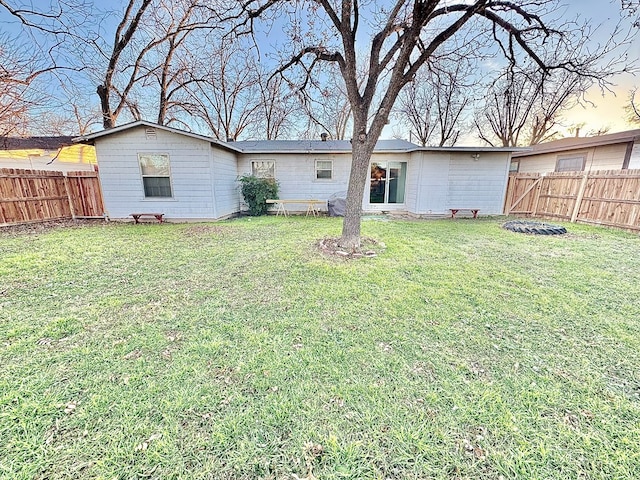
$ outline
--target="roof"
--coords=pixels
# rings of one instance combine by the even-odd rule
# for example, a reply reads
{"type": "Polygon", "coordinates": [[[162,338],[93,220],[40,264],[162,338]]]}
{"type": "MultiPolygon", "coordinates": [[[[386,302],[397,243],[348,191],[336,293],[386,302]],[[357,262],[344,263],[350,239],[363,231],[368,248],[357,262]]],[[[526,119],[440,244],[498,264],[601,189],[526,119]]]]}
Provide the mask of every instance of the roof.
{"type": "Polygon", "coordinates": [[[571,137],[543,143],[530,147],[530,151],[526,152],[514,153],[513,157],[518,157],[573,150],[616,144],[634,142],[632,143],[640,142],[640,129],[637,129],[615,133],[591,137],[571,137]]]}
{"type": "Polygon", "coordinates": [[[29,149],[52,150],[57,150],[65,146],[73,145],[73,136],[39,136],[37,137],[26,137],[22,138],[18,137],[0,137],[0,150],[25,150],[29,149]]]}
{"type": "Polygon", "coordinates": [[[233,151],[240,152],[240,150],[232,145],[207,136],[202,135],[158,124],[144,120],[139,120],[97,132],[73,138],[72,141],[78,143],[88,143],[93,144],[95,139],[114,134],[137,127],[148,127],[163,130],[168,132],[186,136],[208,142],[233,151]]]}
{"type": "MultiPolygon", "coordinates": [[[[306,153],[351,153],[352,149],[351,141],[345,140],[256,140],[229,142],[223,142],[210,137],[142,120],[133,122],[72,139],[74,142],[93,144],[96,139],[138,127],[150,127],[181,135],[189,136],[238,153],[248,153],[253,154],[264,153],[268,154],[281,153],[301,154],[306,153]]],[[[405,140],[397,139],[390,140],[379,140],[376,145],[375,152],[380,153],[389,153],[425,151],[472,152],[510,152],[529,151],[529,148],[506,147],[481,147],[477,146],[461,147],[422,147],[405,140]]]]}
{"type": "MultiPolygon", "coordinates": [[[[244,153],[308,153],[312,152],[317,153],[350,153],[352,150],[351,142],[347,140],[329,140],[325,141],[319,140],[260,140],[256,141],[238,141],[232,143],[244,153]]],[[[404,140],[379,140],[376,145],[375,152],[407,152],[419,148],[414,144],[404,140]]]]}

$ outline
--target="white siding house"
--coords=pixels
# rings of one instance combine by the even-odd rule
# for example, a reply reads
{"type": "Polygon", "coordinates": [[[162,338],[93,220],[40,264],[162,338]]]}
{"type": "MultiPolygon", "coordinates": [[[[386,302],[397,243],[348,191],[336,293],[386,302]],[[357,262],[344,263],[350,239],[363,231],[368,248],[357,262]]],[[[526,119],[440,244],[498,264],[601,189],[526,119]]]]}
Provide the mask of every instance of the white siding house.
{"type": "Polygon", "coordinates": [[[236,213],[239,202],[235,181],[235,155],[226,147],[212,147],[212,139],[142,122],[136,123],[89,135],[95,145],[101,183],[107,215],[111,218],[126,218],[133,212],[164,213],[167,218],[186,219],[216,219],[236,213]],[[163,162],[162,172],[146,172],[144,163],[150,159],[163,162]],[[158,192],[149,191],[151,186],[147,181],[161,178],[165,190],[158,192]]]}
{"type": "MultiPolygon", "coordinates": [[[[133,123],[81,137],[75,141],[95,145],[105,205],[110,219],[126,218],[132,213],[164,213],[167,219],[220,219],[239,213],[242,207],[237,178],[247,173],[274,177],[280,185],[280,199],[326,200],[336,193],[346,192],[351,165],[351,146],[349,141],[249,141],[225,143],[203,136],[143,121],[133,123]]],[[[423,148],[402,140],[380,140],[371,158],[369,182],[363,193],[363,211],[368,212],[399,212],[421,216],[450,216],[450,209],[480,209],[480,215],[501,214],[506,190],[511,153],[518,149],[475,147],[423,148]]]]}

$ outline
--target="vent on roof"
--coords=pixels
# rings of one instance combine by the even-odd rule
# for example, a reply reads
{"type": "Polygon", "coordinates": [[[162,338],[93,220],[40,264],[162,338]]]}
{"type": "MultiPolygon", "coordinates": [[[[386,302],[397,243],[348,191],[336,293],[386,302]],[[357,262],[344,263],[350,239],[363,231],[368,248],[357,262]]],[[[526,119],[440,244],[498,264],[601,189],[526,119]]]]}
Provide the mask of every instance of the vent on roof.
{"type": "Polygon", "coordinates": [[[156,139],[156,129],[151,127],[147,127],[145,130],[146,139],[150,140],[152,139],[156,139]]]}

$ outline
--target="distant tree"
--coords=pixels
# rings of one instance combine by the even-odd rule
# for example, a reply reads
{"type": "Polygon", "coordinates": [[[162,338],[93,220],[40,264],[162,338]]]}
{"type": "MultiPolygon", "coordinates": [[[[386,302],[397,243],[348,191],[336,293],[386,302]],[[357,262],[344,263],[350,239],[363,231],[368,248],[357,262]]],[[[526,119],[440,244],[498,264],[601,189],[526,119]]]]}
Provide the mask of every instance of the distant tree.
{"type": "Polygon", "coordinates": [[[290,85],[280,76],[271,77],[264,69],[258,69],[257,84],[260,94],[260,104],[257,112],[258,122],[253,129],[253,135],[258,138],[263,138],[269,140],[274,140],[285,137],[290,136],[294,126],[294,122],[300,109],[300,105],[290,85]]]}
{"type": "Polygon", "coordinates": [[[26,135],[32,133],[36,124],[43,124],[42,119],[47,112],[46,106],[61,103],[55,98],[62,89],[66,73],[79,72],[83,68],[71,62],[68,53],[69,46],[91,20],[92,11],[83,0],[54,0],[40,4],[8,0],[0,0],[0,13],[7,24],[11,23],[13,28],[0,33],[0,135],[26,135]]]}
{"type": "Polygon", "coordinates": [[[446,69],[439,65],[429,65],[427,69],[418,72],[412,82],[400,92],[395,112],[399,122],[410,129],[411,138],[415,137],[420,145],[451,146],[456,144],[463,126],[462,118],[465,111],[472,99],[472,85],[467,83],[470,76],[470,65],[462,59],[448,64],[452,68],[446,69]]]}
{"type": "Polygon", "coordinates": [[[338,69],[334,64],[325,65],[325,71],[307,84],[306,88],[297,90],[299,100],[302,107],[303,118],[308,127],[302,136],[308,138],[318,138],[320,133],[327,133],[333,140],[344,140],[353,122],[352,109],[343,79],[338,69]]]}
{"type": "Polygon", "coordinates": [[[625,108],[626,113],[628,121],[633,124],[640,124],[640,105],[636,99],[637,87],[629,91],[628,102],[625,108]]]}
{"type": "Polygon", "coordinates": [[[480,138],[492,146],[513,146],[534,145],[555,138],[558,134],[563,112],[583,101],[583,95],[591,86],[616,72],[598,71],[597,57],[585,62],[594,72],[565,70],[543,71],[532,66],[521,68],[511,64],[502,75],[490,85],[485,96],[485,103],[476,115],[475,122],[480,138]]]}
{"type": "Polygon", "coordinates": [[[100,58],[107,58],[107,64],[97,89],[103,115],[104,128],[112,128],[122,112],[127,111],[135,119],[141,118],[149,109],[142,105],[141,101],[148,101],[149,87],[153,85],[156,98],[157,118],[158,123],[170,122],[169,113],[176,105],[174,99],[184,87],[184,82],[188,82],[184,64],[178,60],[177,51],[185,52],[186,39],[199,31],[206,33],[220,28],[214,4],[207,0],[128,0],[114,33],[114,42],[110,44],[102,39],[93,42],[94,47],[98,50],[100,58]],[[145,98],[135,92],[145,86],[145,98]]]}

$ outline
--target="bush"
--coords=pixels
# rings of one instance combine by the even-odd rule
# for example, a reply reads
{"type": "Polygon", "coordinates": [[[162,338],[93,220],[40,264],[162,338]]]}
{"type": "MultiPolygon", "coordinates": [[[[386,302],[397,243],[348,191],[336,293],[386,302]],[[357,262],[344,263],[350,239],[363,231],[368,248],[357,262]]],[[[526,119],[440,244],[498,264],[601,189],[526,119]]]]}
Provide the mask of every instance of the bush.
{"type": "Polygon", "coordinates": [[[243,175],[238,180],[241,185],[241,192],[245,201],[249,208],[249,215],[255,216],[264,215],[274,205],[265,203],[267,199],[278,199],[278,194],[279,186],[276,180],[271,178],[261,178],[251,175],[243,175]]]}

